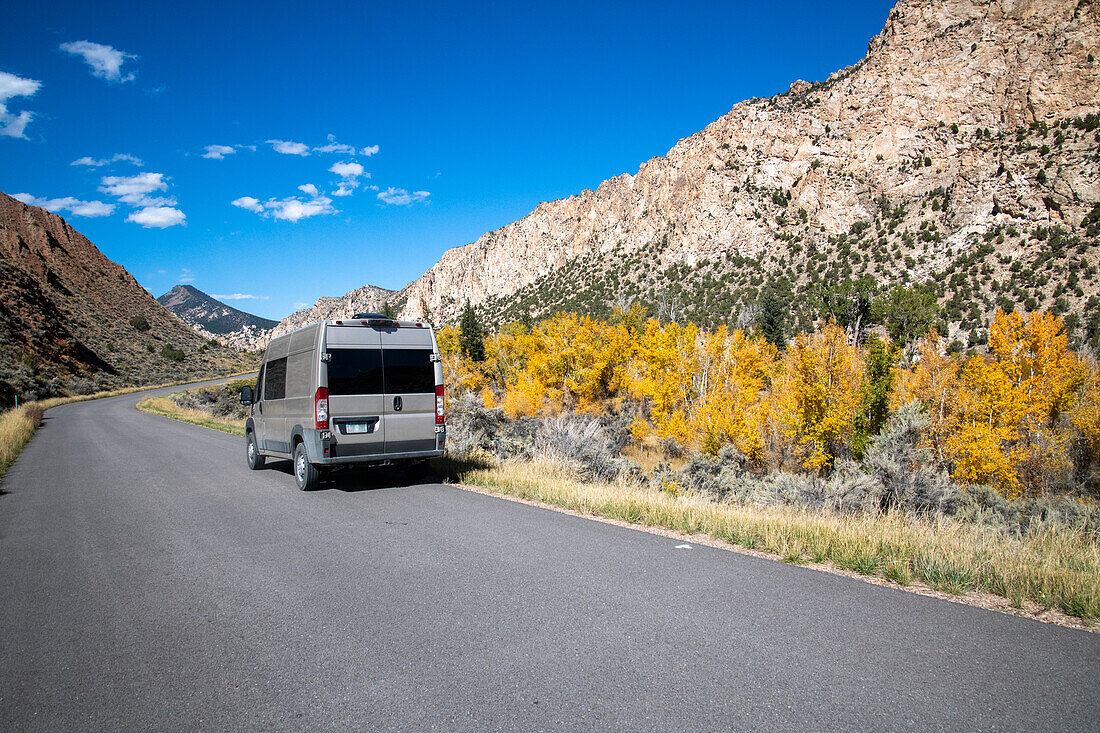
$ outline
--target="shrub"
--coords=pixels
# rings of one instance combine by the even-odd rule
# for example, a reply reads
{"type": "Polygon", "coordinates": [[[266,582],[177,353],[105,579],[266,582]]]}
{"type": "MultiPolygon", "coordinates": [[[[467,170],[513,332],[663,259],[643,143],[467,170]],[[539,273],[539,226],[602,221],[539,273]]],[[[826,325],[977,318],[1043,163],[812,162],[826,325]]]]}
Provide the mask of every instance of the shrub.
{"type": "Polygon", "coordinates": [[[130,318],[129,323],[136,330],[143,332],[148,331],[151,327],[148,321],[144,315],[139,314],[130,318]]]}
{"type": "Polygon", "coordinates": [[[166,344],[161,350],[160,354],[164,358],[170,361],[178,362],[182,362],[185,356],[185,352],[183,350],[174,348],[173,344],[166,344]]]}

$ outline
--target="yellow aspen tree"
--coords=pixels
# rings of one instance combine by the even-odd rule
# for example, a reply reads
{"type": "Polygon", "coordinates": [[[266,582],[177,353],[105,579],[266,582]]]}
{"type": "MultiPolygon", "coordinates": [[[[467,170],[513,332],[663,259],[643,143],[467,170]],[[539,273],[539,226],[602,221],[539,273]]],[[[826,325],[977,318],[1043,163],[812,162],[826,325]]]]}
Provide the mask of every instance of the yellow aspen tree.
{"type": "Polygon", "coordinates": [[[849,344],[846,333],[834,324],[829,324],[820,333],[797,336],[784,355],[779,378],[773,383],[775,395],[774,405],[788,437],[795,441],[804,467],[815,471],[829,468],[839,452],[849,449],[854,432],[855,415],[860,406],[859,388],[863,380],[864,360],[859,349],[849,344]]]}

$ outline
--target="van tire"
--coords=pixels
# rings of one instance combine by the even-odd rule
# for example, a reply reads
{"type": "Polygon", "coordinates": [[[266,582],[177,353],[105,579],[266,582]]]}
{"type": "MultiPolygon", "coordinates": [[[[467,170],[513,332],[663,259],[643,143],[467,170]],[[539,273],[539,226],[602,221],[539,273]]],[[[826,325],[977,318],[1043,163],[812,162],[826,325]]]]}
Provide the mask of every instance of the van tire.
{"type": "Polygon", "coordinates": [[[246,459],[250,470],[258,470],[264,467],[265,462],[265,458],[259,451],[255,433],[250,431],[248,434],[246,450],[246,459]]]}
{"type": "Polygon", "coordinates": [[[309,462],[304,443],[298,442],[294,448],[292,468],[297,486],[301,491],[309,491],[316,488],[320,479],[320,472],[316,466],[309,462]]]}

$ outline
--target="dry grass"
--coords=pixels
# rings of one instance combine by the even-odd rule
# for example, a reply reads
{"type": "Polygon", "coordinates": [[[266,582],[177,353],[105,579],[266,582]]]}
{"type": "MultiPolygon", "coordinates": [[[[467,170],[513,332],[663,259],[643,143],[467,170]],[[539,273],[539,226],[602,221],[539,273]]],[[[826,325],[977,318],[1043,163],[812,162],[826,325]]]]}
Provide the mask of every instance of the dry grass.
{"type": "MultiPolygon", "coordinates": [[[[0,478],[17,458],[40,424],[44,412],[52,407],[76,402],[80,402],[132,393],[204,380],[200,378],[152,386],[140,386],[100,392],[94,394],[52,398],[23,404],[16,408],[11,408],[0,413],[0,478]]],[[[212,376],[205,379],[216,379],[222,377],[212,376]]],[[[230,377],[248,373],[225,375],[230,377]]]]}
{"type": "Polygon", "coordinates": [[[236,420],[227,420],[215,417],[210,413],[202,410],[185,408],[179,406],[168,397],[148,397],[137,404],[137,409],[146,412],[240,436],[244,436],[246,419],[236,420]]]}
{"type": "Polygon", "coordinates": [[[41,420],[44,409],[40,403],[33,402],[6,411],[0,415],[0,476],[2,476],[17,458],[23,448],[33,435],[41,420]]]}
{"type": "Polygon", "coordinates": [[[903,584],[919,581],[951,595],[975,590],[1001,596],[1019,607],[1028,601],[1056,608],[1081,619],[1100,618],[1100,547],[1080,531],[1048,525],[1015,539],[989,527],[963,523],[947,517],[920,519],[900,513],[847,515],[785,507],[764,507],[714,502],[690,494],[678,496],[624,483],[595,484],[578,482],[568,470],[545,460],[468,468],[458,472],[462,483],[488,488],[502,494],[556,506],[583,514],[696,535],[774,554],[788,562],[829,564],[865,575],[881,577],[903,584]]]}

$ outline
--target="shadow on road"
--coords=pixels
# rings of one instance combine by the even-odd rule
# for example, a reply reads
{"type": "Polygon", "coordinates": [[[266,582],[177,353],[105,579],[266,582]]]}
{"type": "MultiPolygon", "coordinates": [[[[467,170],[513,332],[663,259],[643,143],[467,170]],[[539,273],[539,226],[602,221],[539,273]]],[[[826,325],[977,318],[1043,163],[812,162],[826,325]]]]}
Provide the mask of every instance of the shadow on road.
{"type": "MultiPolygon", "coordinates": [[[[406,487],[439,482],[440,477],[430,470],[427,474],[412,476],[404,468],[391,466],[344,469],[323,473],[317,491],[334,490],[349,493],[406,487]]],[[[268,458],[262,470],[270,470],[284,473],[292,480],[293,463],[289,460],[268,458]]]]}

